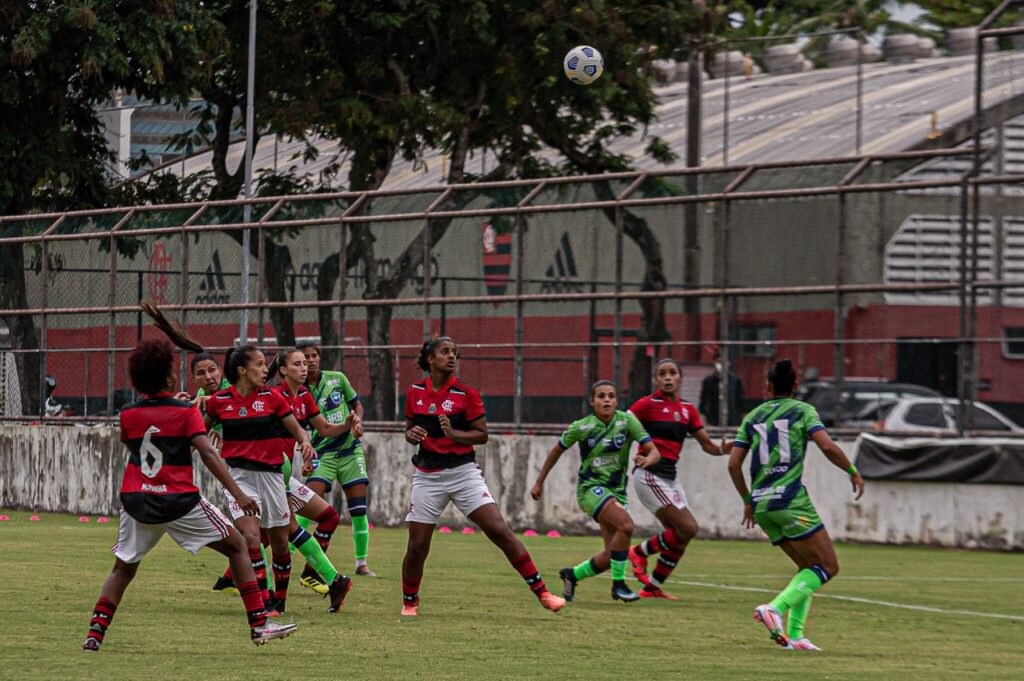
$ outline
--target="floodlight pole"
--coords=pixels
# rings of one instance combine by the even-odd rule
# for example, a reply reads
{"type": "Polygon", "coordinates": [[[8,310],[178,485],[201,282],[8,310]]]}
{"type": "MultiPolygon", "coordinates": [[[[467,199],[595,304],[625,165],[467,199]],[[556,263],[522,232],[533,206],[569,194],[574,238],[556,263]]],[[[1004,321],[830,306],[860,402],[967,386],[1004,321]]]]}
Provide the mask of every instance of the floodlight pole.
{"type": "MultiPolygon", "coordinates": [[[[246,101],[246,141],[244,163],[244,197],[249,200],[252,195],[252,170],[254,127],[255,54],[257,6],[259,0],[250,0],[246,101]]],[[[246,306],[249,302],[250,253],[251,245],[251,229],[245,229],[242,234],[241,286],[241,302],[243,306],[240,313],[239,345],[245,344],[248,340],[249,310],[246,306]]],[[[252,209],[251,203],[246,202],[243,208],[243,222],[251,223],[252,209]]]]}

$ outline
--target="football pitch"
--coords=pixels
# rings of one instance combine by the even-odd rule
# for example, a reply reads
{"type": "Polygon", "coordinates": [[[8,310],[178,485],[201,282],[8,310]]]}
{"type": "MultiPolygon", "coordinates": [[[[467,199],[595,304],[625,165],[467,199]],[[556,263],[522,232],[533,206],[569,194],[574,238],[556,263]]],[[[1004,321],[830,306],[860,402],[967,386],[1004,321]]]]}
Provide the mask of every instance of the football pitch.
{"type": "MultiPolygon", "coordinates": [[[[299,623],[297,634],[259,649],[250,643],[240,599],[208,590],[225,564],[219,555],[206,549],[193,558],[166,537],[145,560],[97,654],[80,651],[99,588],[111,565],[117,522],[80,524],[77,517],[45,513],[36,523],[23,511],[2,511],[12,518],[0,524],[0,594],[8,612],[0,657],[0,679],[93,679],[539,679],[964,678],[1021,678],[1024,656],[1024,555],[846,544],[837,547],[842,573],[815,597],[807,631],[822,653],[783,651],[770,642],[766,631],[752,621],[752,609],[786,585],[794,570],[780,551],[760,542],[695,541],[666,586],[680,601],[644,601],[627,605],[609,599],[610,581],[601,577],[580,583],[576,600],[556,616],[543,610],[497,549],[481,535],[435,535],[421,594],[420,618],[400,619],[400,566],[406,540],[403,529],[376,529],[371,536],[370,562],[379,578],[357,578],[341,614],[327,615],[327,602],[293,581],[285,620],[299,623]]],[[[524,540],[553,591],[561,591],[557,568],[583,560],[600,546],[597,537],[541,537],[524,540]]],[[[352,573],[350,530],[342,525],[329,552],[336,565],[352,573]]]]}

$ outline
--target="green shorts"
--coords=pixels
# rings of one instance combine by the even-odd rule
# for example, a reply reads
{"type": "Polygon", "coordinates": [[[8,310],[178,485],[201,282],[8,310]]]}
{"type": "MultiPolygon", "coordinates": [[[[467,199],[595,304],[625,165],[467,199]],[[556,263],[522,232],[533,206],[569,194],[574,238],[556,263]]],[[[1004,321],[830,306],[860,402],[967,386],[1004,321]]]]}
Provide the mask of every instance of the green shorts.
{"type": "Polygon", "coordinates": [[[783,541],[804,539],[825,528],[823,523],[805,489],[802,489],[786,508],[772,511],[754,512],[754,519],[768,536],[773,545],[780,545],[783,541]]]}
{"type": "Polygon", "coordinates": [[[306,479],[307,484],[316,481],[325,483],[327,492],[331,490],[334,482],[338,482],[343,490],[360,483],[369,484],[364,453],[361,447],[357,447],[352,453],[341,457],[330,454],[320,459],[314,459],[312,472],[306,479]]]}
{"type": "Polygon", "coordinates": [[[593,519],[597,521],[599,515],[604,506],[614,498],[629,512],[629,506],[625,489],[613,490],[600,485],[590,486],[577,488],[577,498],[579,507],[593,519]]]}

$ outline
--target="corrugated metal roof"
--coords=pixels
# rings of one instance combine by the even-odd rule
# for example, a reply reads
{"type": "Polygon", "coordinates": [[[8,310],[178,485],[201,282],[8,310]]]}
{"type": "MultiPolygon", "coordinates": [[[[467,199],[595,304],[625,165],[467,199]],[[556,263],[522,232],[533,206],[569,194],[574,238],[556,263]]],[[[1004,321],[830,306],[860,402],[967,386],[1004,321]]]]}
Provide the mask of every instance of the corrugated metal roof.
{"type": "MultiPolygon", "coordinates": [[[[735,76],[729,80],[729,164],[822,158],[855,154],[856,67],[842,67],[782,75],[735,76]]],[[[863,154],[901,151],[921,141],[929,131],[933,111],[937,114],[939,132],[973,114],[974,60],[973,56],[924,59],[908,64],[871,63],[863,66],[863,154]]],[[[680,83],[658,88],[657,120],[644,135],[618,140],[611,145],[612,151],[634,155],[641,170],[663,167],[642,154],[652,135],[662,137],[682,160],[686,153],[686,84],[680,83]]],[[[343,163],[338,184],[346,182],[346,153],[330,140],[315,137],[312,143],[320,152],[319,158],[309,163],[302,160],[303,143],[266,138],[261,139],[253,159],[255,170],[293,168],[292,172],[314,176],[334,161],[343,163]]],[[[987,55],[984,100],[986,107],[1024,93],[1024,52],[1003,52],[987,55]]],[[[702,165],[711,167],[723,164],[723,140],[724,78],[705,81],[702,165]]],[[[388,189],[422,188],[443,184],[441,152],[429,151],[420,164],[397,160],[384,186],[388,189]]],[[[184,172],[192,173],[209,168],[210,151],[184,161],[184,172]]],[[[468,165],[474,173],[485,169],[493,157],[476,153],[468,165]]],[[[228,162],[232,169],[242,162],[244,144],[232,144],[228,162]]],[[[164,172],[182,173],[182,163],[176,163],[164,172]]]]}

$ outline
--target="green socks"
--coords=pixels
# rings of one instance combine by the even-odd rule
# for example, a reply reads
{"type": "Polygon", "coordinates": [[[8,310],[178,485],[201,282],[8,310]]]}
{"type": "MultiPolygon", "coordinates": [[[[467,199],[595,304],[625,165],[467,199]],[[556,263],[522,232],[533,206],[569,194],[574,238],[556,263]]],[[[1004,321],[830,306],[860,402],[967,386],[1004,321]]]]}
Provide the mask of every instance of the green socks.
{"type": "Polygon", "coordinates": [[[306,561],[324,580],[326,584],[331,584],[339,574],[319,545],[303,528],[294,533],[290,539],[292,543],[304,557],[306,561]]]}
{"type": "Polygon", "coordinates": [[[620,582],[625,580],[627,561],[628,555],[628,551],[611,551],[611,559],[610,563],[611,569],[611,574],[613,582],[620,582]]]}
{"type": "Polygon", "coordinates": [[[790,607],[788,614],[788,637],[792,640],[797,640],[804,637],[804,625],[810,610],[812,601],[812,596],[808,595],[790,607]]]}
{"type": "Polygon", "coordinates": [[[771,601],[771,605],[781,614],[794,607],[799,603],[808,598],[829,579],[829,575],[819,565],[815,565],[810,568],[803,569],[798,572],[787,586],[776,598],[771,601]]]}
{"type": "Polygon", "coordinates": [[[593,558],[591,558],[577,565],[573,569],[573,573],[577,581],[579,581],[594,576],[600,572],[597,568],[593,558]]]}
{"type": "Polygon", "coordinates": [[[364,515],[358,516],[351,516],[354,550],[354,555],[357,561],[361,560],[365,561],[368,552],[369,536],[368,518],[364,515]]]}

